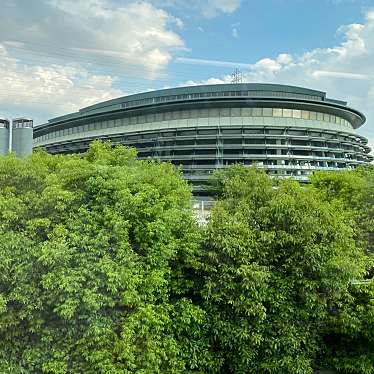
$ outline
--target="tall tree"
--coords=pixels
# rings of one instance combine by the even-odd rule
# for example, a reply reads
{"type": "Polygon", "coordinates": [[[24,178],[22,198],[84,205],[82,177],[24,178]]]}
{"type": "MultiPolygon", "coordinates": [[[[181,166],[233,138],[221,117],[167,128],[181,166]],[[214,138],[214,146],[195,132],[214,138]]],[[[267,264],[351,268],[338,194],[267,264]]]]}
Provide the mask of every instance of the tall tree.
{"type": "Polygon", "coordinates": [[[366,247],[368,253],[374,253],[374,165],[369,165],[352,171],[330,172],[326,172],[320,171],[313,174],[311,178],[311,184],[322,193],[322,198],[327,201],[339,200],[345,205],[346,209],[351,210],[353,218],[356,224],[356,236],[357,240],[361,240],[366,247]]]}
{"type": "Polygon", "coordinates": [[[0,159],[0,371],[6,373],[162,373],[183,371],[185,366],[175,334],[174,318],[179,318],[179,329],[183,331],[183,324],[187,317],[191,320],[200,314],[184,296],[191,287],[182,275],[195,258],[197,230],[190,213],[190,190],[177,171],[169,164],[150,161],[137,161],[135,151],[124,147],[112,148],[110,144],[94,142],[85,156],[52,156],[40,151],[23,161],[10,156],[0,159]]]}
{"type": "Polygon", "coordinates": [[[214,209],[206,232],[205,247],[202,257],[203,264],[201,293],[203,307],[209,319],[209,343],[219,360],[219,373],[310,373],[319,366],[316,361],[325,327],[331,311],[349,292],[350,283],[354,279],[360,278],[365,274],[366,259],[360,246],[355,243],[352,219],[340,201],[322,202],[319,191],[304,188],[294,181],[280,181],[275,187],[267,175],[255,169],[236,166],[218,174],[214,183],[219,198],[214,209]]]}
{"type": "Polygon", "coordinates": [[[374,169],[371,165],[352,171],[344,171],[337,173],[317,172],[311,177],[312,187],[321,192],[321,200],[331,203],[335,201],[341,202],[348,213],[352,218],[356,241],[365,248],[367,256],[367,272],[362,279],[354,279],[346,295],[335,303],[325,326],[324,341],[324,349],[322,353],[322,361],[334,367],[342,373],[351,374],[374,374],[374,285],[373,281],[374,267],[374,169]]]}

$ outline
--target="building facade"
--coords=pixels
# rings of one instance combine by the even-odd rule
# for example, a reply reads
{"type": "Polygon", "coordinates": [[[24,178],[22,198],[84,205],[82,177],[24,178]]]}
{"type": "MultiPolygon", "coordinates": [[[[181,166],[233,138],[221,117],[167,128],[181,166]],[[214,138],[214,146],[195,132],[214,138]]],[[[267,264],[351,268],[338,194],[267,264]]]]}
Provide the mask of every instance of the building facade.
{"type": "Polygon", "coordinates": [[[13,119],[12,122],[4,117],[0,117],[0,155],[6,155],[10,152],[14,152],[17,157],[24,157],[32,154],[33,146],[33,120],[29,118],[22,117],[13,119]]]}
{"type": "Polygon", "coordinates": [[[93,139],[110,140],[114,143],[137,147],[139,159],[155,158],[180,165],[186,179],[193,182],[196,194],[203,194],[204,186],[212,171],[233,164],[256,165],[267,170],[270,175],[282,177],[292,177],[305,182],[314,170],[338,170],[355,168],[373,160],[366,139],[355,131],[365,123],[365,116],[342,101],[327,98],[325,93],[309,89],[283,85],[240,83],[231,84],[194,86],[160,90],[127,96],[86,107],[74,113],[52,119],[48,123],[34,127],[34,147],[43,147],[51,153],[67,153],[84,152],[93,139]]]}
{"type": "Polygon", "coordinates": [[[33,120],[29,118],[21,117],[13,119],[12,124],[12,130],[11,151],[15,153],[18,157],[23,157],[27,156],[31,154],[33,149],[33,120]]]}

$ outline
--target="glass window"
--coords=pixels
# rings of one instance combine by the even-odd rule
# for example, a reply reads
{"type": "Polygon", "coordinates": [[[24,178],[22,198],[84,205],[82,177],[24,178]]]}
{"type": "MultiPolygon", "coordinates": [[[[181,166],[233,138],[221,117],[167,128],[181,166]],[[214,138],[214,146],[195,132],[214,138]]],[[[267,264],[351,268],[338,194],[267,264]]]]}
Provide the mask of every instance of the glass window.
{"type": "Polygon", "coordinates": [[[236,117],[240,117],[241,113],[241,112],[240,108],[231,108],[231,116],[236,117]]]}
{"type": "Polygon", "coordinates": [[[263,116],[266,117],[270,117],[273,115],[272,111],[273,113],[273,109],[271,108],[263,108],[263,116]]]}
{"type": "Polygon", "coordinates": [[[244,131],[245,134],[262,134],[264,133],[264,129],[262,128],[252,128],[254,129],[245,128],[244,131]]]}
{"type": "Polygon", "coordinates": [[[169,131],[167,132],[162,132],[161,135],[163,137],[170,137],[175,135],[174,131],[169,131]]]}
{"type": "Polygon", "coordinates": [[[331,122],[336,123],[336,116],[332,115],[330,117],[331,122]]]}
{"type": "Polygon", "coordinates": [[[190,111],[190,115],[191,117],[189,118],[197,118],[199,117],[198,112],[196,109],[194,109],[190,111]]]}
{"type": "Polygon", "coordinates": [[[265,144],[265,139],[245,139],[245,144],[265,144]]]}
{"type": "Polygon", "coordinates": [[[325,113],[323,115],[323,120],[327,122],[331,121],[330,120],[330,115],[325,113]]]}
{"type": "Polygon", "coordinates": [[[310,117],[309,111],[304,111],[303,109],[302,114],[302,118],[305,119],[309,119],[310,117]]]}
{"type": "Polygon", "coordinates": [[[133,125],[137,124],[137,116],[132,116],[134,117],[130,117],[130,124],[133,125]]]}
{"type": "Polygon", "coordinates": [[[239,134],[241,133],[241,129],[222,129],[221,132],[222,130],[222,134],[239,134]]]}
{"type": "Polygon", "coordinates": [[[283,130],[281,129],[265,129],[265,133],[273,135],[281,135],[283,134],[283,130]]]}
{"type": "Polygon", "coordinates": [[[274,108],[273,111],[273,116],[276,117],[282,117],[283,115],[283,110],[280,108],[274,108]]]}
{"type": "Polygon", "coordinates": [[[292,116],[292,110],[290,109],[283,109],[283,117],[286,117],[291,118],[292,116]]]}
{"type": "Polygon", "coordinates": [[[216,134],[216,130],[214,129],[200,129],[199,131],[198,129],[198,134],[201,135],[214,135],[216,134]]]}
{"type": "Polygon", "coordinates": [[[317,113],[317,120],[322,121],[323,119],[323,114],[318,112],[317,113]]]}
{"type": "Polygon", "coordinates": [[[262,117],[263,110],[261,109],[263,108],[253,108],[252,110],[253,116],[258,117],[262,117]]]}
{"type": "MultiPolygon", "coordinates": [[[[147,114],[146,119],[147,122],[154,122],[155,120],[155,115],[153,114],[147,114]]],[[[169,112],[168,114],[170,114],[169,112]]]]}
{"type": "Polygon", "coordinates": [[[154,133],[146,133],[144,134],[143,135],[143,139],[152,139],[156,136],[155,135],[154,133]]]}
{"type": "Polygon", "coordinates": [[[301,110],[299,110],[293,109],[292,112],[292,117],[295,118],[301,118],[301,110]]]}
{"type": "Polygon", "coordinates": [[[209,114],[209,110],[207,109],[200,109],[199,111],[198,109],[199,115],[199,117],[202,118],[207,118],[209,114]]]}
{"type": "Polygon", "coordinates": [[[210,110],[209,108],[209,117],[218,117],[219,115],[219,109],[215,108],[211,108],[210,110]]]}
{"type": "Polygon", "coordinates": [[[193,130],[181,130],[183,131],[178,131],[178,136],[193,136],[197,133],[193,130]]]}
{"type": "Polygon", "coordinates": [[[252,109],[250,108],[242,108],[242,116],[251,116],[252,114],[252,109]]]}
{"type": "Polygon", "coordinates": [[[304,136],[306,135],[306,132],[302,130],[293,130],[289,129],[288,132],[289,135],[304,136]]]}
{"type": "Polygon", "coordinates": [[[317,113],[315,112],[310,112],[310,119],[312,120],[316,120],[317,117],[317,113]]]}
{"type": "Polygon", "coordinates": [[[222,117],[226,117],[230,116],[230,109],[228,108],[221,108],[220,111],[220,116],[222,117]]]}
{"type": "Polygon", "coordinates": [[[142,124],[146,122],[146,117],[143,115],[142,115],[138,117],[138,120],[140,124],[142,124]]]}

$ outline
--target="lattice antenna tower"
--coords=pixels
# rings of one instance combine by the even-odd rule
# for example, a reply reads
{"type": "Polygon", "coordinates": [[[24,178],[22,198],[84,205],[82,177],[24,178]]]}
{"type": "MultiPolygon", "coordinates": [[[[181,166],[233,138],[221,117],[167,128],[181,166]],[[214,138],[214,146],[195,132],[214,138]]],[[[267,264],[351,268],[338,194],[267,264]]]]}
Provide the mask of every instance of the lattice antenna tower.
{"type": "Polygon", "coordinates": [[[238,69],[236,68],[231,75],[231,83],[242,83],[243,81],[243,77],[242,72],[238,69]]]}

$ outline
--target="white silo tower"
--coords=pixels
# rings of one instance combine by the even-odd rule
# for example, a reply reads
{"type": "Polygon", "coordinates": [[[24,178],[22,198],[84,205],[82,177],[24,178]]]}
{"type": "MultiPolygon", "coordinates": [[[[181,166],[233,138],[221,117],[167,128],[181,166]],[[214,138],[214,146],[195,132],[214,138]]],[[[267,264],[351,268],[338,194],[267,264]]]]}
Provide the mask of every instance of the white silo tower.
{"type": "Polygon", "coordinates": [[[30,155],[32,153],[33,143],[33,120],[29,118],[22,117],[13,119],[12,124],[12,129],[11,150],[16,153],[17,157],[22,157],[30,155]]]}
{"type": "Polygon", "coordinates": [[[4,155],[8,154],[9,150],[9,140],[10,122],[7,118],[0,117],[0,155],[4,155]]]}

